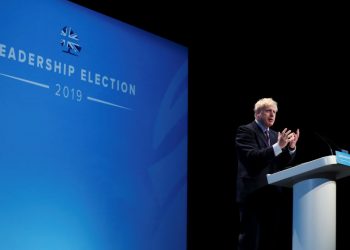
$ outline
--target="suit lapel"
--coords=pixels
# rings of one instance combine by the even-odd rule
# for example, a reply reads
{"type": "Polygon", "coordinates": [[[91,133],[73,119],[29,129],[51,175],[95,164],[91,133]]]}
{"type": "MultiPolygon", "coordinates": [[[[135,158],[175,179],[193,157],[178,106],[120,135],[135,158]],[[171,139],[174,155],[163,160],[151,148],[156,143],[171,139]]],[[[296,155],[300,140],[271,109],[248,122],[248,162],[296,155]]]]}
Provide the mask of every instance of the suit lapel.
{"type": "MultiPolygon", "coordinates": [[[[252,124],[254,129],[256,133],[260,143],[264,145],[266,147],[268,147],[269,146],[264,134],[264,133],[261,129],[254,120],[253,124],[252,124]]],[[[270,137],[271,146],[273,143],[273,141],[271,137],[270,137]]],[[[270,135],[271,136],[271,132],[270,135]]]]}
{"type": "Polygon", "coordinates": [[[270,134],[269,132],[271,144],[272,145],[277,142],[278,138],[278,133],[276,131],[270,130],[270,134]]]}

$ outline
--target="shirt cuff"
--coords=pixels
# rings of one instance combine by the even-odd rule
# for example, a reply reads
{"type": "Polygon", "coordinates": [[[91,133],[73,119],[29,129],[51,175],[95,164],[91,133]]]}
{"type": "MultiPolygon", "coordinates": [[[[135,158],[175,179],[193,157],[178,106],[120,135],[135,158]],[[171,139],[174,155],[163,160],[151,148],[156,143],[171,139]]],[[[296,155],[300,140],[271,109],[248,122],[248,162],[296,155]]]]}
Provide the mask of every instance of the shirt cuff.
{"type": "Polygon", "coordinates": [[[278,143],[274,143],[276,144],[273,144],[273,148],[275,156],[278,156],[281,152],[282,154],[282,150],[278,143]]]}
{"type": "Polygon", "coordinates": [[[295,153],[296,149],[296,146],[293,150],[288,147],[289,152],[291,155],[295,153]]]}

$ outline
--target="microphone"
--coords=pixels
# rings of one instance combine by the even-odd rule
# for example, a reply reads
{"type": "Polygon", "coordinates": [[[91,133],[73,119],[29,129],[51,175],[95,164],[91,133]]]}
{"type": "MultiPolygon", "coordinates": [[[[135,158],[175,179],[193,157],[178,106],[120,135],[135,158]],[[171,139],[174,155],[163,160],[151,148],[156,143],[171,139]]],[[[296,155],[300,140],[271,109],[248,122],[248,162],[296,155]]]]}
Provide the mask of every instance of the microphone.
{"type": "Polygon", "coordinates": [[[312,132],[327,145],[332,156],[333,155],[334,155],[332,148],[328,142],[327,138],[326,140],[325,137],[321,136],[318,132],[314,131],[312,132]]]}
{"type": "Polygon", "coordinates": [[[344,149],[341,148],[330,139],[327,137],[321,135],[317,132],[315,131],[312,132],[319,138],[327,145],[329,150],[331,154],[331,155],[335,155],[335,151],[339,151],[348,153],[348,151],[344,149]]]}

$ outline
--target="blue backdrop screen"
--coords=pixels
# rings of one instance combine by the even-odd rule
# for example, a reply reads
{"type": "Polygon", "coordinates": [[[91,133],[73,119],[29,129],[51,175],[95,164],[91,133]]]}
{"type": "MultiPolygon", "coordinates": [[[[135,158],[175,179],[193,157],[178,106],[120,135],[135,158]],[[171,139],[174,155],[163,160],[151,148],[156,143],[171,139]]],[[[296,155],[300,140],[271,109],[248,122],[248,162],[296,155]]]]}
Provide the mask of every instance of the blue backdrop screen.
{"type": "Polygon", "coordinates": [[[167,250],[177,250],[186,249],[187,202],[187,155],[188,53],[187,48],[70,2],[62,0],[6,0],[1,2],[0,28],[0,171],[0,248],[11,250],[167,250]]]}

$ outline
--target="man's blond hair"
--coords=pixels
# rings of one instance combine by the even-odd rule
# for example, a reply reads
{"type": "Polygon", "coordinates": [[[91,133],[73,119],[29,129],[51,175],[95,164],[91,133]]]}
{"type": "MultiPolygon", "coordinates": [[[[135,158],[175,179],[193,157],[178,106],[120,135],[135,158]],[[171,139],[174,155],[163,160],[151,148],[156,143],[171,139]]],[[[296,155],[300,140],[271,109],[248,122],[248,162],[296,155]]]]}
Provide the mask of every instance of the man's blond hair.
{"type": "Polygon", "coordinates": [[[263,110],[268,107],[270,107],[272,106],[276,108],[276,113],[278,109],[277,104],[278,103],[271,98],[262,98],[256,102],[254,108],[254,112],[255,116],[261,112],[263,110]]]}

